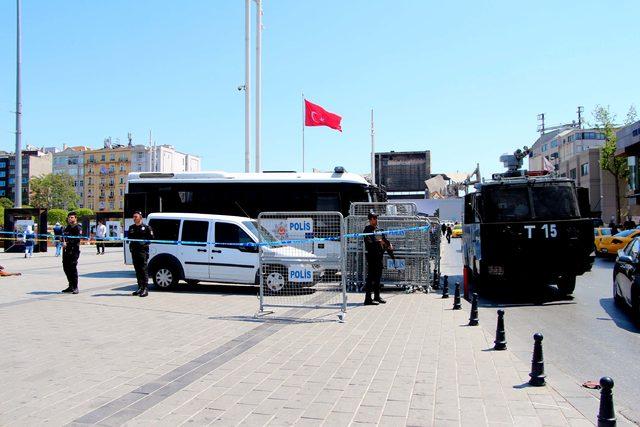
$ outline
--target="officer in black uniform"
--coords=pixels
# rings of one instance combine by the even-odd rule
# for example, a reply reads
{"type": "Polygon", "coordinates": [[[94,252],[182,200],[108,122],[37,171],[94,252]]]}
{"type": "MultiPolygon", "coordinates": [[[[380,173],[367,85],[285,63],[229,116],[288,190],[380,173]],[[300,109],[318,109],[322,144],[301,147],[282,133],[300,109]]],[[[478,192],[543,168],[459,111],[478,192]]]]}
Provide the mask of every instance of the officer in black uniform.
{"type": "MultiPolygon", "coordinates": [[[[377,305],[387,303],[380,295],[380,283],[383,266],[383,256],[385,251],[393,249],[390,243],[380,234],[376,235],[367,235],[364,237],[366,253],[367,269],[367,275],[365,285],[365,298],[364,305],[377,305]],[[371,292],[374,292],[374,299],[371,298],[371,292]]],[[[369,223],[364,229],[363,233],[373,233],[380,230],[377,226],[378,222],[377,215],[373,213],[368,214],[369,223]]]]}
{"type": "Polygon", "coordinates": [[[77,222],[77,215],[73,210],[67,214],[67,225],[62,232],[63,250],[62,257],[63,269],[68,281],[68,287],[61,292],[65,293],[78,294],[78,278],[77,265],[80,252],[80,244],[81,228],[77,222]]]}
{"type": "Polygon", "coordinates": [[[138,288],[132,295],[137,295],[145,298],[148,294],[147,285],[148,287],[148,280],[147,265],[149,253],[149,240],[153,240],[154,236],[151,227],[143,223],[142,218],[142,214],[139,210],[133,213],[134,224],[129,227],[128,231],[127,238],[134,240],[129,243],[129,247],[132,257],[133,263],[136,273],[138,288]]]}

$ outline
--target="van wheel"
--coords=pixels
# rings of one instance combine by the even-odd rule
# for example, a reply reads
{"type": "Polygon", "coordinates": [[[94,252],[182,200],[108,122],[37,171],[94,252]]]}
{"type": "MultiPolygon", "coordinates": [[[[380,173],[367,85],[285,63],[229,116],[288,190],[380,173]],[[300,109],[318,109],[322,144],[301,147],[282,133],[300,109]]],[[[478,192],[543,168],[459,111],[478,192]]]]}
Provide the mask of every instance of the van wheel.
{"type": "Polygon", "coordinates": [[[572,275],[564,276],[558,278],[557,283],[558,288],[561,294],[566,295],[570,295],[574,292],[576,283],[576,276],[572,275]]]}
{"type": "Polygon", "coordinates": [[[172,265],[166,266],[158,267],[153,271],[152,278],[154,284],[157,289],[162,290],[168,290],[176,287],[178,283],[178,273],[177,269],[172,265]]]}

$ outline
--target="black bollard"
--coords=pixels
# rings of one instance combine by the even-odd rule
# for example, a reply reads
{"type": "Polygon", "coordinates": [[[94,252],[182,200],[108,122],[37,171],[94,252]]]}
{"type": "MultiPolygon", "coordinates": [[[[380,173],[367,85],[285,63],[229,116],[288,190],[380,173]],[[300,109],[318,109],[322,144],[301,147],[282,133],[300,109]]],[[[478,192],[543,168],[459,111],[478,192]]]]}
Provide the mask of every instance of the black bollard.
{"type": "Polygon", "coordinates": [[[444,277],[442,294],[442,298],[444,299],[449,298],[449,291],[448,276],[445,275],[444,277]]]}
{"type": "Polygon", "coordinates": [[[537,333],[533,335],[534,341],[534,348],[533,352],[531,372],[529,375],[530,377],[529,384],[533,386],[542,386],[546,385],[544,369],[543,351],[542,346],[543,335],[541,333],[537,333]]]}
{"type": "Polygon", "coordinates": [[[496,338],[494,342],[494,350],[506,350],[507,346],[506,345],[506,335],[504,325],[504,310],[498,310],[497,312],[498,316],[496,332],[496,338]]]}
{"type": "Polygon", "coordinates": [[[609,377],[604,377],[600,379],[601,393],[599,412],[597,418],[598,422],[597,427],[612,427],[616,426],[616,420],[613,400],[612,389],[614,385],[614,381],[609,377]]]}
{"type": "Polygon", "coordinates": [[[460,283],[456,281],[455,285],[454,298],[453,310],[459,310],[463,307],[461,307],[460,288],[460,283]]]}
{"type": "Polygon", "coordinates": [[[479,324],[478,311],[478,294],[473,292],[472,296],[472,300],[470,316],[469,321],[469,326],[476,326],[479,324]]]}

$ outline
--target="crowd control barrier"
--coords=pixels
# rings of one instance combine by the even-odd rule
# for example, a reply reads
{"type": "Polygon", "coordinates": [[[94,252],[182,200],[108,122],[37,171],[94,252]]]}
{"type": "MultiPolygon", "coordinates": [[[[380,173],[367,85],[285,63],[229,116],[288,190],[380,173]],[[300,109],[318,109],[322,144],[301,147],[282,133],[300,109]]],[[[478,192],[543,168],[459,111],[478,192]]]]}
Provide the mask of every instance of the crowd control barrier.
{"type": "Polygon", "coordinates": [[[260,232],[260,268],[259,313],[270,313],[266,309],[279,307],[298,308],[326,308],[340,310],[339,319],[343,321],[346,312],[347,298],[344,277],[344,263],[342,243],[342,236],[344,232],[344,220],[340,212],[263,212],[257,217],[260,232]]]}
{"type": "Polygon", "coordinates": [[[345,239],[346,277],[346,288],[352,292],[361,292],[364,288],[367,272],[366,254],[362,232],[368,223],[367,215],[371,212],[378,214],[378,227],[381,233],[393,246],[394,250],[385,252],[383,259],[383,272],[381,284],[399,287],[408,292],[419,290],[429,292],[433,272],[430,261],[431,243],[430,236],[431,224],[427,217],[417,216],[417,206],[413,203],[402,203],[353,203],[350,208],[350,214],[346,220],[347,234],[345,239]],[[398,232],[393,230],[403,230],[398,232]]]}

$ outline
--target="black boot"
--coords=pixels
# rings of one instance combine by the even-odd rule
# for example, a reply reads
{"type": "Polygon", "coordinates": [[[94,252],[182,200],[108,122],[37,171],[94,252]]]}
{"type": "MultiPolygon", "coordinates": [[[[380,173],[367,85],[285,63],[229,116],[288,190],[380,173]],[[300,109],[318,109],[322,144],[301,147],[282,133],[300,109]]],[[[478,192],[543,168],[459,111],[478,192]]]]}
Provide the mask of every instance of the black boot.
{"type": "Polygon", "coordinates": [[[378,303],[372,300],[371,295],[369,292],[367,292],[365,298],[364,305],[378,305],[378,303]]]}
{"type": "Polygon", "coordinates": [[[141,291],[141,287],[139,285],[137,289],[137,290],[133,292],[132,291],[132,296],[137,296],[139,295],[141,291]]]}
{"type": "Polygon", "coordinates": [[[79,292],[78,288],[76,287],[72,289],[71,292],[73,294],[78,294],[79,292]]]}
{"type": "Polygon", "coordinates": [[[385,304],[386,302],[386,300],[382,299],[379,293],[376,293],[373,300],[378,303],[381,304],[385,304]]]}
{"type": "Polygon", "coordinates": [[[71,286],[68,286],[68,287],[60,292],[64,293],[72,293],[73,289],[71,286]]]}
{"type": "Polygon", "coordinates": [[[140,290],[139,295],[140,297],[144,297],[148,296],[147,286],[143,286],[140,290]]]}

